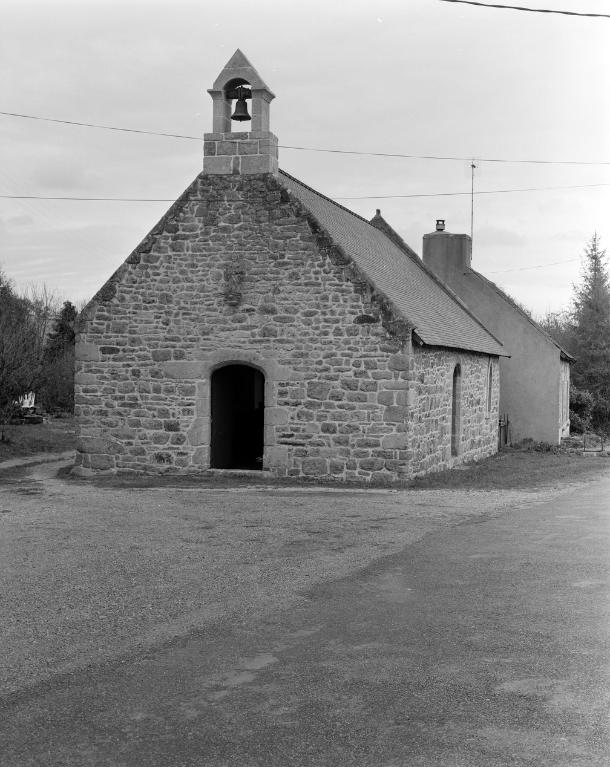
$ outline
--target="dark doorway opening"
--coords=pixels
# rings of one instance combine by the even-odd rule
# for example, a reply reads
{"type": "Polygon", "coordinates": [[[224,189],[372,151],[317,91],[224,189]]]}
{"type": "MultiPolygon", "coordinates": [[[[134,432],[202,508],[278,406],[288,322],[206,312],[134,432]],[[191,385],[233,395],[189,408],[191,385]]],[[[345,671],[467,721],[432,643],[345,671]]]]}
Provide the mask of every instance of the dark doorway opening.
{"type": "Polygon", "coordinates": [[[262,469],[264,442],[264,375],[258,370],[247,365],[231,364],[217,369],[211,376],[211,467],[225,469],[262,469]]]}

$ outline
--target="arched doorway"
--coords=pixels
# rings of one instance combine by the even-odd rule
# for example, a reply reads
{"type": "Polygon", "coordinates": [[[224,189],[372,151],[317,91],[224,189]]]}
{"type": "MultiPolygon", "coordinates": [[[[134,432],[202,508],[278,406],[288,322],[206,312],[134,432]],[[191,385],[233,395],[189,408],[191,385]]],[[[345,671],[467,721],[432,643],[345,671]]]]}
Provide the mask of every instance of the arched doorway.
{"type": "Polygon", "coordinates": [[[211,467],[225,469],[262,469],[264,441],[264,375],[258,369],[242,364],[229,364],[214,371],[211,378],[211,467]]]}
{"type": "Polygon", "coordinates": [[[457,456],[459,452],[460,437],[461,383],[461,368],[458,363],[454,369],[453,373],[452,396],[451,427],[451,452],[452,456],[457,456]]]}

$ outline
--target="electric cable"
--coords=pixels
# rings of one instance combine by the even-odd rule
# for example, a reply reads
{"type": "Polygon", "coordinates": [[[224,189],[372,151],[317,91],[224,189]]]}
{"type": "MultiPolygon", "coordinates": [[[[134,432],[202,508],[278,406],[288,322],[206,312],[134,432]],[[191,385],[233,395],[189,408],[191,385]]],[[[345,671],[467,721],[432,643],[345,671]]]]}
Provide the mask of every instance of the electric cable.
{"type": "Polygon", "coordinates": [[[442,2],[446,2],[458,4],[464,4],[486,8],[497,9],[505,9],[536,13],[555,14],[559,14],[568,16],[597,18],[610,18],[610,14],[605,14],[586,12],[569,11],[556,9],[537,8],[491,3],[478,2],[478,0],[439,0],[442,2]]]}
{"type": "MultiPolygon", "coordinates": [[[[425,160],[471,162],[522,164],[579,165],[610,165],[610,161],[551,160],[472,157],[472,156],[465,157],[446,155],[423,155],[383,152],[369,152],[354,150],[332,149],[278,144],[280,148],[289,150],[362,156],[382,157],[425,160]]],[[[4,111],[0,111],[0,116],[4,116],[98,129],[121,132],[190,140],[202,142],[204,138],[184,134],[170,133],[114,126],[92,123],[59,119],[4,111]]]]}
{"type": "MultiPolygon", "coordinates": [[[[175,198],[151,198],[96,196],[61,196],[0,194],[0,199],[44,200],[65,201],[92,201],[115,202],[156,202],[171,203],[175,202],[175,198]]],[[[471,195],[472,191],[403,194],[387,195],[374,195],[347,197],[327,195],[330,199],[347,201],[354,200],[401,199],[460,196],[471,195]]],[[[591,184],[505,189],[487,190],[474,191],[474,195],[481,195],[528,192],[562,190],[603,187],[609,187],[610,183],[595,183],[591,184]]],[[[191,197],[195,200],[203,200],[204,198],[191,197]]],[[[204,200],[211,200],[209,196],[204,200]]]]}
{"type": "Polygon", "coordinates": [[[523,271],[533,270],[538,269],[545,268],[557,265],[575,262],[581,260],[577,258],[575,259],[570,259],[562,261],[553,262],[546,264],[542,264],[526,267],[520,267],[502,270],[489,271],[485,274],[501,274],[510,272],[523,271]]]}

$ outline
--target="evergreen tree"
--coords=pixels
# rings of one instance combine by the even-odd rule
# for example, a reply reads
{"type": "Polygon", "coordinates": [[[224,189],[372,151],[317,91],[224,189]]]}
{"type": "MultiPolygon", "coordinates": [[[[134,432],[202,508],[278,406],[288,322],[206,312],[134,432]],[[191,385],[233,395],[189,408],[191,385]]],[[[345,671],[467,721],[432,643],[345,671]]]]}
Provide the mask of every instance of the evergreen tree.
{"type": "Polygon", "coordinates": [[[50,410],[73,411],[74,407],[74,347],[75,335],[74,326],[78,311],[70,301],[66,301],[54,322],[52,331],[48,335],[43,354],[44,368],[44,380],[40,391],[40,395],[46,409],[50,410]]]}
{"type": "Polygon", "coordinates": [[[594,399],[593,414],[593,427],[607,431],[610,426],[610,290],[606,262],[606,251],[601,249],[599,237],[595,233],[586,249],[581,282],[575,289],[574,303],[572,317],[574,332],[576,362],[572,370],[572,379],[576,387],[591,393],[594,399]]]}
{"type": "Polygon", "coordinates": [[[75,336],[74,325],[77,315],[77,311],[73,304],[69,301],[65,301],[61,310],[54,323],[53,329],[48,336],[44,352],[45,360],[52,360],[62,355],[73,347],[75,336]]]}

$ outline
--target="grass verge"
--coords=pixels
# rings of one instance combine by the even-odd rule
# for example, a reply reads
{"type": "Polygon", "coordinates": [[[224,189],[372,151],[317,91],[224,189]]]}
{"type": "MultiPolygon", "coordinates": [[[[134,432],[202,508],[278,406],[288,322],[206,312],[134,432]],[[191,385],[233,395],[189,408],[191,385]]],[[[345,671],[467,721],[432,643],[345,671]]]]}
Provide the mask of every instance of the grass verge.
{"type": "Polygon", "coordinates": [[[15,458],[28,456],[43,452],[60,452],[69,450],[74,448],[75,440],[75,433],[74,418],[57,418],[41,424],[11,425],[4,427],[6,441],[0,441],[0,461],[15,458]]]}

